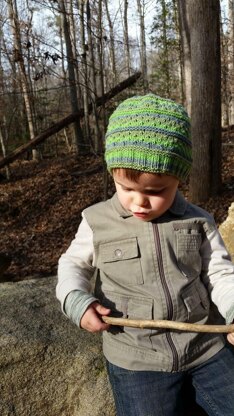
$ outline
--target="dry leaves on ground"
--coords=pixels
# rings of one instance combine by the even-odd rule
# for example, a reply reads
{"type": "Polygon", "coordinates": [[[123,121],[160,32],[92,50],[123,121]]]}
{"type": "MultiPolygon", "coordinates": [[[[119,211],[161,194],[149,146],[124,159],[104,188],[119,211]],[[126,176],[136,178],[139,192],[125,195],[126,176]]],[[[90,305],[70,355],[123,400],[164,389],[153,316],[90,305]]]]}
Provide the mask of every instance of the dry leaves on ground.
{"type": "MultiPolygon", "coordinates": [[[[94,156],[84,157],[67,156],[59,159],[47,160],[37,163],[30,161],[17,161],[11,165],[11,181],[2,180],[0,184],[1,243],[0,252],[8,255],[11,259],[11,265],[4,274],[3,280],[22,280],[32,277],[42,277],[56,274],[58,258],[68,247],[75,234],[81,219],[81,213],[84,208],[103,199],[103,177],[102,166],[100,158],[94,156]],[[88,170],[89,174],[79,174],[88,170]]],[[[223,146],[223,188],[221,194],[209,200],[203,207],[213,214],[218,224],[225,220],[230,205],[234,198],[233,193],[234,165],[233,146],[223,146]]],[[[183,190],[186,197],[187,191],[185,187],[183,190]]],[[[113,189],[110,185],[110,195],[113,189]]]]}

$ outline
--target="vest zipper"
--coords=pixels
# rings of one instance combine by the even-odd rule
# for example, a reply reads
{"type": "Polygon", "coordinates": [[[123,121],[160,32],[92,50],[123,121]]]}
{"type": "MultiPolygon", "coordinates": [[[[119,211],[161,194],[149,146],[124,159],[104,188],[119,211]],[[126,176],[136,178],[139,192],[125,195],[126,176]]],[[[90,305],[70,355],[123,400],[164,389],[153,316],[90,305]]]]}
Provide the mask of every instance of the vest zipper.
{"type": "MultiPolygon", "coordinates": [[[[155,240],[155,244],[158,266],[159,274],[162,286],[165,296],[167,308],[167,318],[168,320],[172,320],[173,316],[173,305],[172,300],[168,286],[166,280],[163,263],[160,238],[158,226],[156,223],[153,223],[154,236],[155,240]]],[[[166,330],[166,336],[167,340],[172,352],[173,360],[172,371],[178,371],[178,354],[174,343],[172,339],[170,330],[166,330]]]]}

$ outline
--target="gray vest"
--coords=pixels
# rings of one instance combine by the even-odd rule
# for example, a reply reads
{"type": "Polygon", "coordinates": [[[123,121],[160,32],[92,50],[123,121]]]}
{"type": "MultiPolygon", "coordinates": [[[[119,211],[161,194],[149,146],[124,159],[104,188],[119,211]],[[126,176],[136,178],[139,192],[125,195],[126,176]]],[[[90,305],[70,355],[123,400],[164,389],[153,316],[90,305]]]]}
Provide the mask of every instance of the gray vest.
{"type": "MultiPolygon", "coordinates": [[[[204,239],[215,228],[212,219],[205,211],[187,202],[178,192],[173,205],[163,216],[151,222],[144,222],[135,218],[121,206],[116,195],[112,199],[85,209],[84,214],[94,234],[95,264],[98,270],[96,286],[96,295],[104,306],[111,308],[113,316],[134,319],[163,319],[204,324],[224,323],[216,307],[210,300],[199,250],[204,239]]],[[[221,349],[225,342],[223,336],[218,334],[194,333],[160,329],[146,329],[111,327],[110,331],[103,333],[103,353],[109,361],[121,367],[134,370],[173,371],[183,371],[201,363],[208,359],[221,349]]]]}

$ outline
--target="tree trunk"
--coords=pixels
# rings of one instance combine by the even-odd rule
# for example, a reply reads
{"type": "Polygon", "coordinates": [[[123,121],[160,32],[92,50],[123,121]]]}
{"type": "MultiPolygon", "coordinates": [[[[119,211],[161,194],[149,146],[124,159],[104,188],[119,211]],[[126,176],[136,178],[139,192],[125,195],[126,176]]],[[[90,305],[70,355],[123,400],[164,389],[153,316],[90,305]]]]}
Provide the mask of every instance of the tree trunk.
{"type": "Polygon", "coordinates": [[[130,60],[131,62],[130,55],[129,39],[128,24],[128,0],[124,0],[124,17],[123,15],[124,23],[124,44],[125,56],[125,60],[127,71],[128,76],[130,76],[131,71],[131,67],[130,60]]]}
{"type": "Polygon", "coordinates": [[[79,11],[80,33],[81,55],[82,68],[83,76],[82,90],[83,94],[84,110],[84,117],[85,133],[86,141],[90,140],[90,129],[89,123],[88,100],[88,95],[89,95],[88,91],[90,87],[89,82],[88,72],[87,57],[87,51],[85,35],[85,29],[84,6],[84,2],[80,0],[79,5],[79,11]]]}
{"type": "Polygon", "coordinates": [[[100,96],[104,94],[105,86],[104,76],[105,76],[103,69],[103,43],[102,22],[102,0],[98,0],[97,3],[97,9],[96,13],[97,17],[97,27],[96,44],[97,56],[98,72],[97,81],[98,79],[97,87],[97,91],[100,96]]]}
{"type": "Polygon", "coordinates": [[[165,0],[161,0],[162,6],[162,14],[163,18],[162,25],[162,39],[164,55],[163,53],[164,60],[163,58],[163,64],[166,82],[167,97],[169,98],[171,95],[171,81],[169,63],[169,53],[168,48],[167,29],[167,17],[165,0]]]}
{"type": "Polygon", "coordinates": [[[232,126],[234,123],[234,0],[229,0],[228,3],[228,50],[229,48],[228,55],[228,66],[230,89],[230,100],[229,117],[229,121],[232,126]]]}
{"type": "Polygon", "coordinates": [[[220,23],[219,19],[220,13],[219,4],[219,0],[210,0],[207,2],[203,0],[188,0],[189,21],[191,41],[192,94],[192,107],[191,111],[192,121],[193,165],[192,169],[190,187],[190,196],[192,201],[196,203],[208,200],[208,198],[217,194],[221,185],[221,87],[220,83],[221,75],[220,52],[220,23]]]}
{"type": "MultiPolygon", "coordinates": [[[[105,90],[105,74],[103,66],[104,57],[103,38],[102,17],[102,0],[98,0],[98,14],[97,19],[98,25],[97,36],[98,40],[97,45],[97,52],[99,63],[99,79],[100,85],[99,83],[100,89],[100,93],[98,93],[102,96],[104,96],[105,90]]],[[[106,116],[105,102],[103,102],[102,107],[102,114],[103,126],[104,132],[106,129],[106,123],[107,125],[106,116]]]]}
{"type": "MultiPolygon", "coordinates": [[[[4,75],[4,71],[2,63],[2,31],[0,26],[0,92],[2,96],[0,110],[0,141],[3,157],[6,157],[7,153],[6,146],[7,139],[6,118],[4,108],[6,107],[5,104],[5,94],[4,75]]],[[[5,170],[7,179],[10,179],[10,170],[8,166],[6,166],[5,170]]]]}
{"type": "MultiPolygon", "coordinates": [[[[75,58],[78,56],[77,43],[77,37],[76,32],[77,34],[76,22],[74,18],[73,1],[75,0],[69,0],[68,3],[68,9],[69,7],[68,16],[70,30],[71,40],[72,49],[72,53],[75,58]]],[[[79,86],[79,68],[78,59],[76,59],[76,61],[74,65],[74,69],[76,82],[76,88],[78,100],[79,104],[81,101],[81,96],[79,86]]]]}
{"type": "Polygon", "coordinates": [[[183,0],[178,0],[179,21],[179,25],[181,42],[181,53],[182,75],[183,103],[186,108],[189,115],[191,115],[191,58],[190,41],[189,22],[188,7],[187,9],[188,4],[183,0]]]}
{"type": "MultiPolygon", "coordinates": [[[[14,58],[17,63],[19,69],[20,77],[20,81],[22,88],[24,100],[30,138],[32,141],[34,138],[36,133],[35,128],[35,122],[33,114],[33,107],[32,100],[33,102],[32,94],[32,90],[30,94],[29,83],[27,77],[23,56],[22,47],[21,36],[20,31],[18,14],[16,0],[7,0],[9,16],[11,23],[11,28],[14,40],[14,58]]],[[[38,153],[34,148],[33,150],[33,157],[36,161],[39,158],[38,153]]]]}
{"type": "MultiPolygon", "coordinates": [[[[6,148],[5,141],[3,135],[2,129],[1,127],[1,123],[0,125],[0,142],[2,150],[3,158],[7,157],[6,156],[6,148]]],[[[10,177],[10,170],[9,166],[6,166],[5,169],[6,173],[6,177],[9,181],[10,177]]]]}
{"type": "Polygon", "coordinates": [[[96,67],[94,51],[93,42],[92,31],[91,12],[89,0],[87,0],[86,5],[87,28],[88,42],[88,61],[90,69],[91,83],[90,93],[91,101],[93,105],[94,127],[94,150],[97,154],[101,148],[101,133],[99,124],[101,119],[98,117],[96,101],[97,96],[96,73],[96,67]]]}
{"type": "Polygon", "coordinates": [[[116,84],[117,80],[116,62],[115,55],[115,48],[114,35],[113,24],[110,15],[108,5],[108,0],[104,0],[106,11],[107,18],[109,27],[110,39],[110,46],[109,50],[111,67],[111,87],[116,84]]]}
{"type": "MultiPolygon", "coordinates": [[[[63,21],[63,27],[66,47],[68,68],[69,82],[70,96],[72,112],[77,113],[79,112],[79,108],[77,96],[76,82],[74,66],[74,59],[71,40],[69,23],[67,17],[65,5],[64,0],[60,0],[59,3],[63,21]]],[[[87,153],[88,149],[84,139],[83,133],[81,127],[79,118],[77,118],[74,123],[74,131],[75,135],[74,146],[78,153],[87,153]]]]}
{"type": "Polygon", "coordinates": [[[147,92],[148,86],[147,66],[146,49],[145,27],[145,23],[144,20],[145,16],[144,9],[144,0],[143,1],[143,5],[141,2],[142,0],[137,0],[137,7],[139,16],[140,26],[140,50],[141,68],[143,79],[143,86],[144,92],[147,92]]]}
{"type": "Polygon", "coordinates": [[[222,125],[227,127],[228,129],[230,124],[229,121],[229,113],[230,89],[228,80],[229,76],[228,61],[228,37],[224,34],[224,30],[223,29],[224,24],[222,21],[221,26],[221,50],[222,72],[221,77],[222,99],[222,125]]]}

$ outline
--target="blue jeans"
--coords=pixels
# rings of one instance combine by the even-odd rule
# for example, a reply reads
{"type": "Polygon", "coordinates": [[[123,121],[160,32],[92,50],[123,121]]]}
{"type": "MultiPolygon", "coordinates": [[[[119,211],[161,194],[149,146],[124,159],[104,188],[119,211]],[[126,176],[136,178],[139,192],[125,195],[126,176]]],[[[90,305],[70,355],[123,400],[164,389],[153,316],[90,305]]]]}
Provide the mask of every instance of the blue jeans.
{"type": "Polygon", "coordinates": [[[206,413],[197,413],[212,416],[234,416],[234,348],[228,345],[206,362],[188,371],[175,373],[147,371],[134,371],[123,369],[107,362],[107,369],[114,396],[117,412],[117,416],[188,416],[196,413],[189,413],[189,403],[193,399],[206,413]]]}

